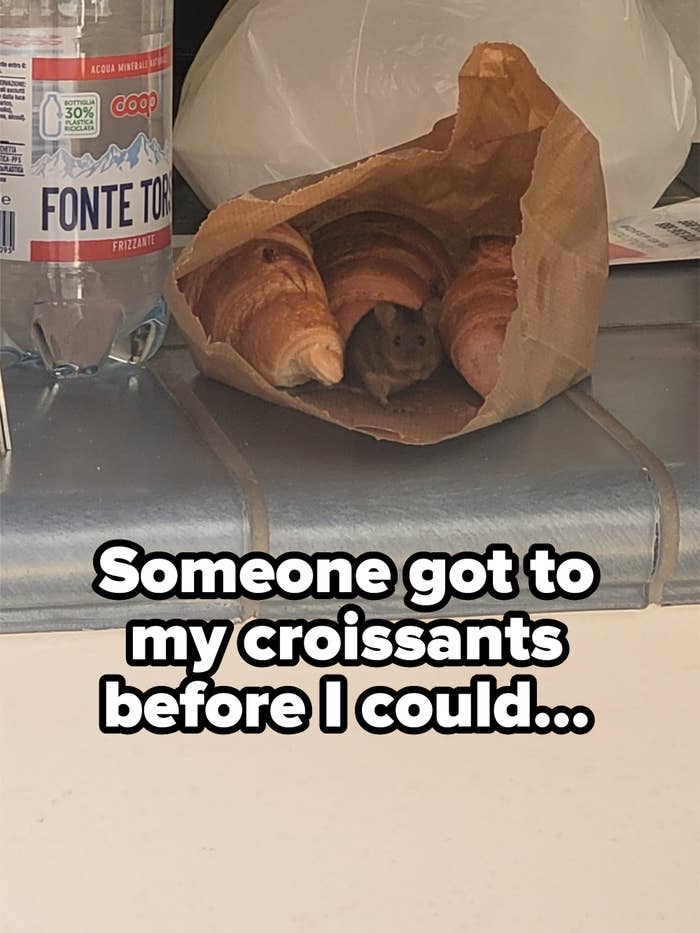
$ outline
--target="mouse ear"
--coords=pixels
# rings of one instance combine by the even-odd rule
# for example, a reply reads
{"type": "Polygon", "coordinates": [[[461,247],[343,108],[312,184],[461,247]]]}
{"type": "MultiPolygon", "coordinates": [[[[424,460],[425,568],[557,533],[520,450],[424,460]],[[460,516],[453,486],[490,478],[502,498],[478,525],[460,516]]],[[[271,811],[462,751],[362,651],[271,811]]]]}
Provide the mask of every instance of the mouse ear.
{"type": "Polygon", "coordinates": [[[374,308],[375,315],[382,329],[388,331],[395,322],[397,315],[397,310],[394,304],[386,302],[378,302],[374,308]]]}
{"type": "Polygon", "coordinates": [[[423,305],[422,314],[429,325],[434,328],[438,328],[442,314],[442,301],[437,298],[431,298],[423,305]]]}

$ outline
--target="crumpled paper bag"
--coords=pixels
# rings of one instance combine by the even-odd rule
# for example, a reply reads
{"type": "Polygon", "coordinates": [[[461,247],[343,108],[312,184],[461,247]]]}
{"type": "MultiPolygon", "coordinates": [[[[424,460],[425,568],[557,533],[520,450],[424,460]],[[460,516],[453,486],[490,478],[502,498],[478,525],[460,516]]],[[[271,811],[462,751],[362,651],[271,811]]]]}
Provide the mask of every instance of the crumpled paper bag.
{"type": "Polygon", "coordinates": [[[300,179],[237,197],[214,210],[177,262],[166,295],[201,373],[249,394],[378,438],[416,445],[431,444],[492,425],[535,408],[588,375],[592,370],[601,301],[608,270],[608,233],[604,187],[598,143],[582,123],[541,79],[524,53],[514,45],[489,43],[477,45],[459,75],[459,106],[456,116],[439,122],[429,135],[325,176],[300,179]],[[387,407],[342,385],[330,388],[312,384],[291,391],[272,387],[228,344],[210,342],[178,286],[186,276],[282,221],[310,232],[335,218],[360,210],[381,210],[411,216],[442,238],[458,269],[469,260],[471,238],[481,235],[516,236],[513,259],[518,288],[518,305],[507,330],[498,384],[482,404],[461,376],[447,365],[433,377],[396,397],[387,407]]]}

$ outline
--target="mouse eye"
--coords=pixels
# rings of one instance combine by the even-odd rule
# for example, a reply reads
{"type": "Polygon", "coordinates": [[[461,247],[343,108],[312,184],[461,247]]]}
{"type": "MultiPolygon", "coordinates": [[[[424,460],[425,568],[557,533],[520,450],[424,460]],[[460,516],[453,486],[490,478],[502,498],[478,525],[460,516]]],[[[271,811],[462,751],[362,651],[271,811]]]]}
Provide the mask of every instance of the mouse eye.
{"type": "Polygon", "coordinates": [[[419,346],[420,347],[424,347],[426,344],[426,340],[425,336],[420,336],[418,337],[417,342],[419,346]]]}
{"type": "Polygon", "coordinates": [[[398,336],[396,336],[393,341],[393,345],[397,348],[401,346],[401,338],[398,336]]]}

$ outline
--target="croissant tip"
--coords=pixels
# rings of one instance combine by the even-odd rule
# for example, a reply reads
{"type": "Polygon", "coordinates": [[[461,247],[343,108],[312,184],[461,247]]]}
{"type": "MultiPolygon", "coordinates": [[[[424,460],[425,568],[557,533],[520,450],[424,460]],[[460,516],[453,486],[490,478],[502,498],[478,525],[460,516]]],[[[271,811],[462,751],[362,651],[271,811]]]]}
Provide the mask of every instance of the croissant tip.
{"type": "Polygon", "coordinates": [[[342,353],[337,347],[321,346],[312,346],[303,352],[299,360],[300,365],[310,378],[314,379],[326,385],[335,385],[342,380],[344,374],[342,353]]]}

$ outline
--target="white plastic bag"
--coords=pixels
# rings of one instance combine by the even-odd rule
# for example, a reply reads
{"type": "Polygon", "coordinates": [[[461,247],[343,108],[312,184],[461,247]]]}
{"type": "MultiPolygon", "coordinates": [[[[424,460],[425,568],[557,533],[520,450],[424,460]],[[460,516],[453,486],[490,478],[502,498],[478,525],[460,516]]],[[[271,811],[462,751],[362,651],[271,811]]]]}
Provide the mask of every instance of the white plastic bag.
{"type": "Polygon", "coordinates": [[[653,205],[684,163],[696,126],[696,105],[690,77],[667,34],[643,0],[431,0],[230,0],[190,71],[175,131],[176,166],[209,207],[257,186],[332,169],[419,136],[457,108],[457,73],[477,41],[512,41],[523,48],[544,78],[600,140],[611,219],[642,213],[653,205]]]}

